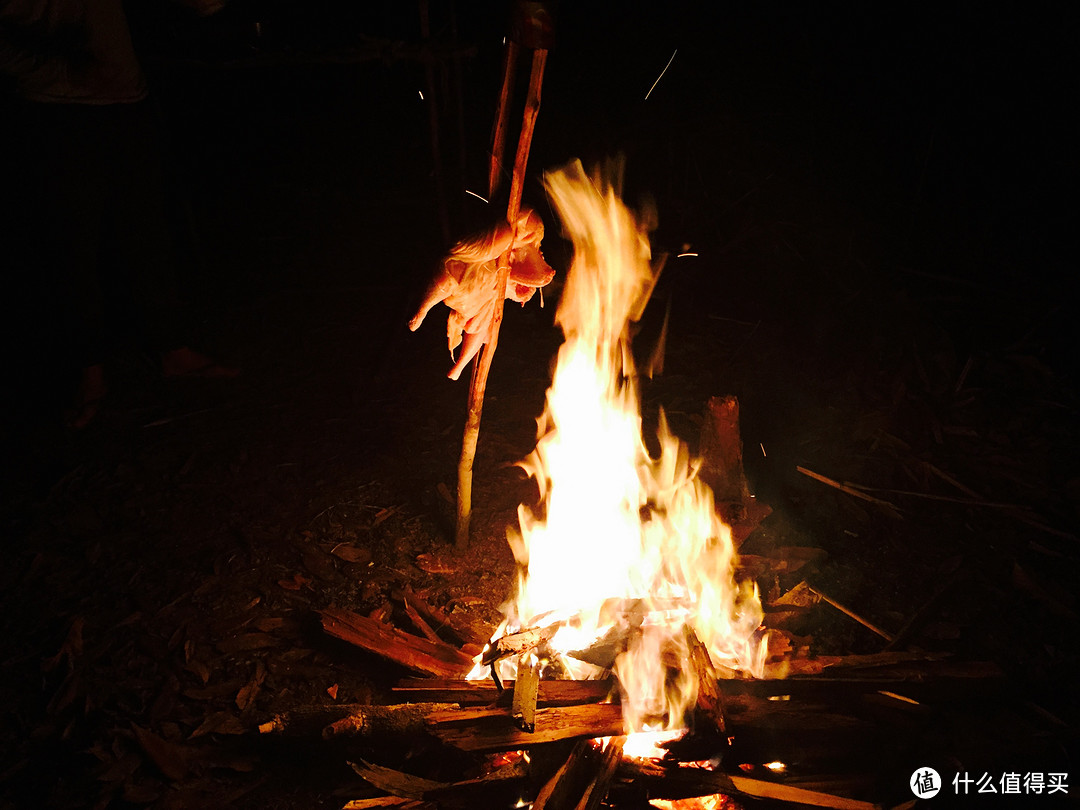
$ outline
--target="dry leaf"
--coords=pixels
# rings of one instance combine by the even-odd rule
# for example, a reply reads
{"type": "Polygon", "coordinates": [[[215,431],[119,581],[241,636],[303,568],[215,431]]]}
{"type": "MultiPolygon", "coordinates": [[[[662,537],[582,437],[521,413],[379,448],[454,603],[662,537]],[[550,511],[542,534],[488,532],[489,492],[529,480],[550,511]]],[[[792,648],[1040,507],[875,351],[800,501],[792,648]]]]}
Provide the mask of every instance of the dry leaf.
{"type": "Polygon", "coordinates": [[[219,641],[215,645],[218,650],[226,654],[230,654],[238,652],[255,650],[278,645],[281,641],[276,637],[266,633],[255,632],[243,634],[219,641]]]}
{"type": "Polygon", "coordinates": [[[428,554],[421,554],[416,557],[416,566],[427,573],[438,574],[449,574],[456,573],[456,568],[450,564],[428,554]]]}
{"type": "Polygon", "coordinates": [[[164,776],[172,781],[181,781],[186,777],[189,771],[187,760],[188,752],[184,747],[167,741],[146,729],[133,725],[132,727],[139,745],[164,776]]]}
{"type": "Polygon", "coordinates": [[[286,623],[286,619],[282,617],[262,617],[254,622],[253,626],[259,631],[267,633],[282,629],[286,623]]]}
{"type": "Polygon", "coordinates": [[[226,682],[200,689],[196,688],[190,688],[183,690],[182,694],[186,697],[195,700],[217,700],[225,698],[234,693],[243,684],[239,680],[233,679],[226,682]]]}
{"type": "Polygon", "coordinates": [[[211,669],[206,663],[197,659],[189,661],[185,666],[185,669],[198,677],[204,685],[209,682],[211,675],[211,669]]]}
{"type": "Polygon", "coordinates": [[[227,711],[220,711],[207,716],[203,723],[190,735],[189,740],[208,734],[217,734],[238,735],[245,734],[247,729],[239,718],[227,711]]]}
{"type": "Polygon", "coordinates": [[[123,801],[131,804],[142,805],[148,805],[160,799],[162,784],[156,780],[144,781],[137,783],[131,783],[125,784],[122,793],[123,801]]]}
{"type": "Polygon", "coordinates": [[[401,509],[401,505],[390,507],[381,509],[375,516],[372,526],[377,526],[383,522],[401,509]]]}
{"type": "Polygon", "coordinates": [[[85,623],[85,619],[81,616],[77,616],[71,623],[66,637],[60,648],[56,654],[42,662],[41,667],[44,672],[50,672],[58,666],[61,660],[66,657],[69,669],[73,666],[76,659],[82,655],[83,649],[83,641],[82,634],[85,623]]]}
{"type": "Polygon", "coordinates": [[[307,548],[302,553],[302,561],[305,568],[313,574],[323,580],[334,581],[340,577],[332,558],[316,548],[307,548]]]}
{"type": "Polygon", "coordinates": [[[351,563],[358,563],[363,564],[371,561],[372,555],[368,549],[359,548],[346,543],[339,543],[331,549],[330,553],[339,558],[351,563]]]}
{"type": "Polygon", "coordinates": [[[136,753],[132,751],[123,754],[115,759],[110,767],[97,777],[99,781],[111,783],[126,782],[142,764],[142,758],[136,753]]]}
{"type": "Polygon", "coordinates": [[[237,708],[242,712],[246,711],[248,707],[252,704],[260,689],[259,684],[252,680],[238,691],[235,701],[237,708]]]}
{"type": "Polygon", "coordinates": [[[235,700],[238,709],[242,712],[247,710],[251,705],[258,693],[266,675],[266,666],[260,659],[256,664],[256,671],[251,681],[239,690],[235,700]]]}
{"type": "Polygon", "coordinates": [[[292,591],[299,591],[304,586],[309,585],[312,581],[310,578],[306,577],[299,573],[295,573],[292,580],[279,580],[277,584],[284,589],[292,591]]]}

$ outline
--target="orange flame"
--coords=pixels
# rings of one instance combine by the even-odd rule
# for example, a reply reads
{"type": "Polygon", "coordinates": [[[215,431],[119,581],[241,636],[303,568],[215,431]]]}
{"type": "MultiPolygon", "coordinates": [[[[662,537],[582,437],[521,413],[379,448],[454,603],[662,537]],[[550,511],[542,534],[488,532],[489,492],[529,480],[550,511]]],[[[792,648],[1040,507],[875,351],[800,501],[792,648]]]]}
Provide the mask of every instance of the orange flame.
{"type": "MultiPolygon", "coordinates": [[[[620,200],[613,181],[587,176],[579,162],[547,176],[546,187],[574,244],[575,254],[555,320],[564,332],[535,450],[522,464],[540,487],[540,507],[519,507],[519,529],[508,534],[519,568],[517,593],[507,608],[506,630],[565,622],[548,646],[561,653],[587,648],[618,623],[627,628],[625,646],[613,668],[620,684],[628,731],[680,729],[697,696],[696,673],[682,671],[679,664],[688,660],[687,629],[692,629],[720,671],[762,674],[766,645],[756,636],[762,615],[755,588],[736,584],[733,578],[735,557],[730,528],[717,517],[711,491],[699,480],[686,448],[668,429],[661,413],[659,458],[651,458],[642,439],[640,410],[630,343],[630,324],[640,317],[657,278],[648,241],[649,220],[636,218],[620,200]]],[[[576,677],[586,677],[590,667],[568,659],[563,664],[576,677]]]]}

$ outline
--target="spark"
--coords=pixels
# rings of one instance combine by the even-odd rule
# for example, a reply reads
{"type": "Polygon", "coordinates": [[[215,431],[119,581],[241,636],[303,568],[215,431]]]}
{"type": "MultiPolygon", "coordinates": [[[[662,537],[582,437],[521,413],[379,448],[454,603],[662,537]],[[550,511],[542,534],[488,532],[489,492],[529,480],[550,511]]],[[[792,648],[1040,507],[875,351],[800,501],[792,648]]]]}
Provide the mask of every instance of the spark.
{"type": "Polygon", "coordinates": [[[764,447],[762,442],[761,444],[759,441],[759,447],[761,450],[763,457],[767,457],[767,455],[764,447]]]}
{"type": "Polygon", "coordinates": [[[489,200],[474,192],[465,188],[465,193],[475,197],[485,203],[489,203],[489,200]]]}
{"type": "Polygon", "coordinates": [[[424,98],[422,91],[418,90],[418,94],[420,99],[421,99],[423,102],[424,98]]]}
{"type": "Polygon", "coordinates": [[[677,258],[692,257],[697,257],[700,255],[695,252],[685,252],[677,255],[677,258]]]}
{"type": "Polygon", "coordinates": [[[648,91],[644,99],[647,100],[651,94],[651,93],[672,63],[678,50],[676,48],[667,64],[648,91]]]}

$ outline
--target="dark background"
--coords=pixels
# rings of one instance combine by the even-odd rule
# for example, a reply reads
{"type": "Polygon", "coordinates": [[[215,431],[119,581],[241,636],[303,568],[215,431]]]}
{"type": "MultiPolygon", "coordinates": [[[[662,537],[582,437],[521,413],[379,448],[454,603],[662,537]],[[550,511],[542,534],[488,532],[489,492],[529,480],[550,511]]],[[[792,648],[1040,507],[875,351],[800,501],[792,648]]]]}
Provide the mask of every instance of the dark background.
{"type": "MultiPolygon", "coordinates": [[[[400,2],[235,2],[202,20],[171,4],[131,4],[132,23],[162,130],[181,285],[195,312],[197,347],[242,367],[240,379],[165,384],[136,336],[123,336],[108,362],[110,394],[98,419],[78,434],[62,427],[76,369],[55,328],[48,278],[36,272],[37,228],[24,204],[34,185],[7,124],[3,129],[3,301],[6,350],[3,425],[3,622],[4,788],[11,797],[32,789],[46,807],[153,794],[163,807],[215,806],[204,791],[248,786],[233,806],[334,806],[342,759],[314,747],[263,751],[253,774],[204,751],[191,779],[164,779],[130,738],[133,722],[182,747],[212,711],[236,715],[247,725],[342,686],[341,700],[385,700],[379,690],[401,673],[318,642],[309,628],[312,607],[381,608],[393,587],[412,583],[437,605],[493,619],[512,578],[503,530],[534,490],[511,464],[529,452],[558,336],[551,321],[558,279],[544,308],[509,309],[493,368],[477,465],[474,549],[456,557],[449,527],[466,385],[449,383],[439,310],[413,335],[404,326],[448,240],[441,229],[418,6],[400,2]],[[306,659],[227,644],[252,616],[287,620],[280,644],[306,659]],[[81,617],[86,644],[68,674],[43,668],[81,617]],[[259,665],[268,673],[259,699],[241,713],[233,698],[259,665]],[[328,555],[342,541],[372,554],[373,568],[328,555]],[[300,572],[315,582],[294,593],[280,584],[300,572]],[[422,557],[442,559],[450,573],[432,573],[422,557]]],[[[1071,5],[801,3],[561,2],[523,198],[548,221],[545,255],[562,276],[571,255],[542,192],[541,173],[570,160],[626,155],[626,199],[656,204],[655,252],[671,254],[641,328],[640,350],[647,353],[670,309],[666,371],[643,385],[646,423],[664,406],[675,431],[694,444],[708,396],[738,394],[750,484],[775,515],[745,553],[767,555],[773,546],[813,545],[829,552],[817,581],[876,623],[896,630],[940,587],[933,625],[912,643],[1003,667],[1009,700],[1030,700],[1074,727],[1077,553],[1076,302],[1078,19],[1071,5]],[[894,493],[903,522],[798,474],[795,465],[872,488],[945,497],[938,502],[894,493]]],[[[449,240],[501,215],[464,191],[483,192],[506,22],[505,4],[430,0],[431,36],[439,47],[462,46],[459,94],[451,60],[433,63],[449,240]]],[[[982,707],[955,713],[964,732],[927,727],[938,768],[1049,768],[1054,738],[982,707]]],[[[882,640],[822,607],[808,633],[818,654],[875,653],[882,640]]],[[[868,798],[910,799],[901,783],[868,798]]],[[[528,66],[520,64],[516,100],[520,106],[528,66]]]]}

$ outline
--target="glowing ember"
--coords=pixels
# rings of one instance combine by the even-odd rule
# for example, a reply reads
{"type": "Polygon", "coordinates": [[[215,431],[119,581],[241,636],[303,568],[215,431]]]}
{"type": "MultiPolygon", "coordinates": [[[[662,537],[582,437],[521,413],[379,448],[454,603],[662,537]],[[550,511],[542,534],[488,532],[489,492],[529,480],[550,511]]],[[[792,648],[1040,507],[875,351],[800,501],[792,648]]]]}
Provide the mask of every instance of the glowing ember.
{"type": "MultiPolygon", "coordinates": [[[[753,586],[739,586],[733,579],[735,556],[730,529],[716,515],[711,491],[697,479],[685,446],[660,423],[660,457],[651,459],[643,442],[629,327],[641,314],[656,279],[647,236],[649,222],[639,220],[622,204],[611,181],[589,178],[578,162],[547,177],[547,187],[576,250],[556,318],[564,334],[534,453],[523,464],[540,486],[540,507],[519,509],[519,532],[511,532],[510,540],[520,571],[517,592],[508,606],[503,633],[563,622],[547,648],[561,655],[561,667],[578,678],[602,671],[564,655],[589,648],[610,632],[618,638],[620,651],[613,668],[621,687],[623,712],[629,731],[670,732],[683,728],[685,711],[697,701],[697,676],[687,668],[689,630],[703,643],[718,670],[761,675],[766,650],[757,632],[762,614],[753,586]]],[[[503,660],[499,675],[513,677],[512,661],[503,660]]]]}

